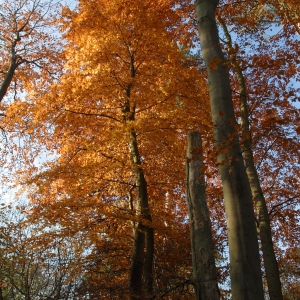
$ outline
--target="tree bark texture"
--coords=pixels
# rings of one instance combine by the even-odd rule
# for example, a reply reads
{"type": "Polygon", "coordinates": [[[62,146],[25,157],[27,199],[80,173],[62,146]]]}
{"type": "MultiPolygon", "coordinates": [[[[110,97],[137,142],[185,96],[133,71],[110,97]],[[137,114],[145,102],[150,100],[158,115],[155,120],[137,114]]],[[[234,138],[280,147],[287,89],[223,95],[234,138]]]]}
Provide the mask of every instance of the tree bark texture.
{"type": "Polygon", "coordinates": [[[214,127],[214,135],[216,147],[218,152],[217,159],[222,182],[228,232],[228,237],[230,261],[230,270],[232,297],[233,300],[263,300],[264,296],[261,275],[259,252],[252,201],[251,191],[244,164],[238,137],[237,126],[235,118],[231,92],[229,73],[227,69],[222,51],[219,44],[219,38],[218,31],[215,19],[215,11],[219,1],[217,0],[196,0],[195,4],[202,54],[207,68],[212,116],[214,127]]]}
{"type": "Polygon", "coordinates": [[[238,63],[232,46],[231,37],[225,24],[221,21],[222,26],[227,40],[227,45],[231,53],[230,60],[233,66],[233,68],[238,80],[239,86],[241,118],[241,127],[244,141],[243,142],[243,154],[246,167],[246,170],[249,181],[252,194],[258,215],[258,229],[260,236],[267,282],[270,300],[281,300],[283,299],[277,261],[274,250],[269,216],[265,198],[261,187],[259,177],[255,166],[252,148],[252,144],[249,120],[249,114],[247,100],[247,90],[244,76],[239,64],[238,63]]]}
{"type": "Polygon", "coordinates": [[[202,158],[202,143],[200,133],[196,132],[190,132],[187,137],[187,143],[186,182],[186,191],[189,214],[192,255],[193,271],[193,278],[196,300],[214,300],[220,299],[220,296],[217,281],[214,251],[209,212],[206,200],[206,193],[205,182],[202,158]]]}

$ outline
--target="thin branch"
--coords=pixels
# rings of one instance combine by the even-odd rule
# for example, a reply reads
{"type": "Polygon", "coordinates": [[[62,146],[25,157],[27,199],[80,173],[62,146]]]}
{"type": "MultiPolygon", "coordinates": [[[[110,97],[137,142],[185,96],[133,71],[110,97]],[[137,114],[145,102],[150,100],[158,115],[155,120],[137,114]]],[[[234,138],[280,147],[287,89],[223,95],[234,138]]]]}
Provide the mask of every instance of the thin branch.
{"type": "Polygon", "coordinates": [[[111,119],[120,123],[121,123],[123,122],[118,119],[114,117],[104,114],[88,113],[81,112],[75,111],[68,109],[64,109],[64,111],[76,114],[87,116],[91,116],[102,117],[111,119]]]}
{"type": "Polygon", "coordinates": [[[272,213],[274,213],[278,212],[277,208],[283,206],[287,207],[286,206],[294,204],[296,201],[297,200],[299,199],[299,195],[296,195],[296,196],[289,198],[286,200],[278,204],[272,206],[268,214],[269,214],[270,217],[272,213]]]}

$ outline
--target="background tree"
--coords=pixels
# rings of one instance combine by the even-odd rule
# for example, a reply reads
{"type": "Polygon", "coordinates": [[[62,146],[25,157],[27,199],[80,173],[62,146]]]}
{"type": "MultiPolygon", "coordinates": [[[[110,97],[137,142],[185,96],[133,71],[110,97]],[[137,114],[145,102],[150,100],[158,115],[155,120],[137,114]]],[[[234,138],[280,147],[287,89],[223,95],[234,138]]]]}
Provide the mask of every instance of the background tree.
{"type": "MultiPolygon", "coordinates": [[[[299,190],[288,176],[298,177],[299,167],[295,160],[298,155],[294,142],[300,139],[296,131],[299,112],[293,104],[299,94],[299,89],[291,84],[297,73],[297,55],[298,43],[291,30],[293,24],[287,25],[275,8],[276,4],[271,1],[260,6],[253,3],[236,3],[229,6],[225,5],[218,12],[222,24],[225,43],[225,51],[232,67],[232,74],[233,98],[236,104],[235,109],[243,131],[244,155],[248,172],[251,176],[250,184],[257,208],[257,225],[260,229],[262,247],[264,255],[266,274],[269,287],[270,297],[281,298],[280,285],[275,256],[271,240],[271,231],[267,225],[269,221],[273,222],[272,229],[280,223],[282,219],[275,222],[276,217],[272,213],[272,205],[278,208],[283,205],[282,213],[296,216],[298,208],[295,204],[298,198],[299,190]],[[223,21],[224,19],[235,37],[233,42],[223,21]],[[261,200],[264,193],[267,205],[263,209],[261,200]],[[259,178],[254,179],[254,173],[258,173],[259,178]],[[228,48],[228,41],[232,43],[228,48]],[[253,161],[250,160],[253,152],[253,161]],[[259,188],[259,179],[262,183],[259,188]],[[248,120],[244,118],[248,114],[248,120]],[[282,47],[283,43],[288,46],[282,47]],[[252,142],[252,151],[250,146],[252,142]]],[[[281,233],[286,232],[287,226],[293,228],[295,223],[291,222],[287,225],[285,221],[280,225],[281,233]]],[[[280,231],[276,230],[273,234],[275,239],[279,237],[280,231]]],[[[278,247],[276,251],[278,256],[278,247]]]]}
{"type": "Polygon", "coordinates": [[[254,161],[250,129],[248,105],[247,100],[247,91],[246,82],[241,68],[236,58],[232,44],[232,40],[226,25],[222,20],[220,20],[226,39],[226,44],[228,47],[228,51],[230,54],[230,62],[231,62],[239,85],[241,121],[241,127],[243,139],[243,144],[242,146],[247,175],[249,180],[251,190],[258,214],[257,226],[260,236],[267,280],[270,299],[282,299],[281,285],[278,268],[273,246],[269,215],[264,195],[260,183],[256,167],[254,161]]]}
{"type": "Polygon", "coordinates": [[[1,223],[0,256],[0,272],[1,282],[0,299],[56,299],[67,300],[76,298],[76,288],[81,283],[83,276],[83,270],[81,262],[83,255],[82,239],[77,236],[70,238],[59,236],[57,228],[45,228],[44,224],[39,226],[30,224],[26,212],[26,207],[23,205],[14,209],[11,205],[5,206],[2,202],[1,223]]]}
{"type": "Polygon", "coordinates": [[[59,53],[61,52],[61,44],[59,38],[58,28],[55,24],[54,20],[54,16],[58,11],[56,8],[54,1],[34,0],[17,0],[12,2],[4,1],[0,1],[0,119],[1,145],[0,166],[6,169],[7,177],[3,176],[3,189],[8,186],[7,182],[14,170],[21,168],[21,161],[27,163],[32,157],[21,145],[29,143],[30,139],[25,133],[30,133],[26,127],[27,118],[19,109],[25,94],[29,93],[34,88],[46,90],[48,83],[55,79],[61,71],[61,62],[59,53]],[[7,110],[12,102],[15,102],[15,111],[8,115],[7,110]]]}
{"type": "Polygon", "coordinates": [[[53,32],[53,11],[55,3],[53,1],[31,0],[17,0],[10,3],[1,0],[0,7],[0,17],[1,21],[0,32],[1,58],[0,63],[1,85],[0,90],[0,100],[1,102],[11,86],[14,95],[18,91],[23,92],[28,85],[36,80],[41,80],[41,76],[53,76],[58,75],[59,68],[55,69],[57,62],[56,58],[59,47],[59,43],[53,32]]]}

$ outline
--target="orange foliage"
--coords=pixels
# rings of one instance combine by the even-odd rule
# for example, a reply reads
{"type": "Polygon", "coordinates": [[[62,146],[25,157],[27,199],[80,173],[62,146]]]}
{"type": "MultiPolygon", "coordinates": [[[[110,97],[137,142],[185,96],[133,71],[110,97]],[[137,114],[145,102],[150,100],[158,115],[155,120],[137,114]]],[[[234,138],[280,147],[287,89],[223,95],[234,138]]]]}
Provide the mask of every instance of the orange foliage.
{"type": "MultiPolygon", "coordinates": [[[[219,259],[226,255],[226,223],[223,211],[222,191],[215,161],[215,150],[212,145],[207,83],[202,72],[204,66],[191,55],[183,55],[194,45],[195,27],[192,23],[192,8],[189,4],[168,0],[153,1],[81,0],[77,10],[64,9],[61,18],[64,41],[64,53],[60,56],[53,49],[53,40],[44,32],[42,36],[34,30],[32,38],[25,39],[26,47],[36,46],[40,51],[26,52],[26,61],[38,60],[43,68],[41,72],[24,62],[16,74],[16,79],[28,92],[26,101],[16,102],[10,106],[2,122],[11,128],[17,126],[28,133],[28,143],[24,143],[23,151],[26,168],[17,170],[18,181],[27,183],[27,194],[34,205],[32,215],[60,228],[62,235],[73,236],[79,234],[84,237],[91,252],[84,258],[88,272],[81,292],[87,292],[96,299],[120,299],[128,297],[128,272],[133,241],[131,225],[139,219],[131,200],[135,198],[134,170],[128,146],[128,135],[133,127],[136,133],[144,173],[147,181],[150,205],[155,233],[155,255],[154,268],[156,297],[168,296],[172,299],[193,299],[190,251],[184,188],[185,136],[190,130],[200,130],[205,139],[204,146],[207,177],[207,194],[212,219],[214,236],[219,259]],[[129,123],[124,118],[124,107],[128,100],[136,118],[129,123]],[[55,70],[58,80],[49,81],[48,75],[55,70]],[[130,99],[126,93],[129,85],[131,89],[130,99]],[[55,69],[66,61],[61,71],[55,69]]],[[[299,76],[299,39],[296,35],[299,18],[297,12],[298,0],[266,1],[265,5],[250,1],[231,3],[220,1],[219,15],[231,30],[235,46],[230,51],[223,45],[227,58],[234,52],[245,75],[248,92],[251,131],[255,161],[268,205],[286,300],[300,292],[295,283],[300,279],[297,269],[299,230],[299,160],[299,110],[292,104],[298,101],[299,90],[289,83],[299,76]],[[272,27],[275,21],[280,30],[272,27]]],[[[233,97],[236,104],[236,115],[239,116],[237,79],[231,74],[233,97]]],[[[219,269],[220,281],[225,283],[229,275],[225,260],[219,269]]],[[[8,68],[9,52],[3,52],[0,63],[3,71],[8,68]]],[[[1,26],[1,32],[8,32],[7,24],[1,26]]],[[[10,34],[9,44],[14,41],[10,34]]]]}
{"type": "Polygon", "coordinates": [[[181,52],[176,42],[176,32],[166,30],[170,21],[176,24],[177,12],[172,10],[167,0],[157,3],[140,1],[132,2],[81,1],[78,12],[64,10],[65,28],[71,24],[65,34],[67,43],[65,54],[67,61],[63,76],[45,93],[39,91],[32,97],[34,105],[29,110],[37,141],[44,141],[57,158],[41,172],[33,173],[30,182],[34,183],[31,199],[36,205],[35,212],[41,214],[54,225],[57,221],[65,232],[83,232],[94,245],[91,255],[96,265],[92,267],[90,287],[96,298],[120,295],[120,290],[126,290],[132,243],[132,223],[140,221],[134,205],[135,191],[134,166],[131,162],[128,144],[129,134],[133,128],[136,133],[143,169],[147,181],[150,206],[157,243],[154,266],[157,279],[156,293],[163,294],[169,290],[176,296],[176,286],[184,287],[191,271],[186,266],[190,253],[188,235],[183,236],[182,231],[187,231],[184,189],[185,133],[198,127],[204,132],[209,126],[208,100],[204,101],[206,88],[204,79],[192,65],[187,66],[183,63],[189,60],[181,52]],[[130,121],[124,117],[128,103],[135,117],[130,121]],[[165,257],[166,249],[172,249],[174,257],[165,257]],[[172,267],[172,275],[166,270],[172,267]],[[197,121],[200,115],[203,122],[197,121]],[[181,260],[177,258],[184,253],[181,260]]]}

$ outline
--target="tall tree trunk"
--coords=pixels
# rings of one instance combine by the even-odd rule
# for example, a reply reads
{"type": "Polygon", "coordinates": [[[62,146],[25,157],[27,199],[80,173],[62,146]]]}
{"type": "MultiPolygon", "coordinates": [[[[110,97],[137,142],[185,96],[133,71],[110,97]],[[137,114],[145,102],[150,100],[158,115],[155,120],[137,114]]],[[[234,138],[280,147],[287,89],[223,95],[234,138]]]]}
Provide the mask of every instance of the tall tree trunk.
{"type": "MultiPolygon", "coordinates": [[[[149,207],[147,184],[141,164],[140,154],[139,153],[136,133],[134,128],[132,127],[129,134],[129,148],[131,156],[131,161],[134,167],[135,185],[137,189],[136,201],[139,208],[140,219],[137,221],[134,237],[134,246],[130,271],[129,285],[130,289],[133,294],[130,297],[131,300],[141,299],[143,297],[149,297],[153,292],[153,267],[154,245],[154,231],[151,225],[152,219],[149,207]],[[144,290],[141,289],[144,285],[144,290]]],[[[130,83],[125,93],[127,100],[123,108],[123,115],[125,123],[129,123],[135,120],[135,105],[130,105],[130,98],[132,85],[130,83]]],[[[136,72],[134,62],[134,55],[128,47],[128,50],[130,54],[130,76],[134,79],[136,72]]]]}
{"type": "Polygon", "coordinates": [[[220,21],[227,39],[227,45],[231,54],[230,59],[231,62],[238,80],[239,86],[241,118],[241,127],[244,139],[243,144],[243,151],[247,174],[249,181],[253,198],[255,202],[256,208],[258,215],[258,229],[260,236],[267,281],[269,295],[271,300],[276,300],[283,299],[281,288],[281,285],[277,262],[272,241],[272,235],[269,216],[264,195],[260,183],[256,167],[255,166],[252,148],[252,144],[249,120],[249,115],[247,101],[247,90],[244,76],[239,64],[238,63],[232,45],[231,37],[224,22],[220,21]]]}
{"type": "Polygon", "coordinates": [[[132,128],[130,135],[130,141],[129,146],[131,154],[131,158],[135,168],[135,184],[137,188],[137,193],[136,200],[138,203],[141,218],[137,223],[134,239],[134,247],[132,256],[132,260],[130,272],[130,289],[134,294],[131,298],[132,300],[141,299],[142,294],[143,278],[144,276],[144,281],[145,293],[147,296],[153,294],[153,272],[152,274],[153,266],[154,244],[154,235],[153,228],[150,227],[152,220],[149,209],[148,198],[147,185],[141,165],[140,157],[136,138],[136,134],[132,128]]]}
{"type": "Polygon", "coordinates": [[[198,300],[211,300],[220,299],[220,296],[217,281],[214,251],[209,213],[206,200],[206,192],[202,158],[202,144],[200,132],[190,132],[187,137],[187,151],[186,174],[186,191],[190,222],[190,229],[192,252],[193,274],[193,279],[196,298],[198,300]]]}
{"type": "Polygon", "coordinates": [[[261,275],[258,243],[255,225],[255,220],[250,187],[245,168],[241,151],[239,144],[238,135],[231,93],[230,80],[229,75],[221,48],[220,49],[218,31],[215,19],[215,11],[219,1],[217,0],[196,0],[195,4],[202,54],[207,68],[210,96],[212,118],[214,125],[214,134],[215,142],[218,152],[217,160],[222,181],[228,231],[228,235],[230,262],[230,270],[232,294],[232,299],[237,300],[263,300],[264,296],[261,275]]]}

